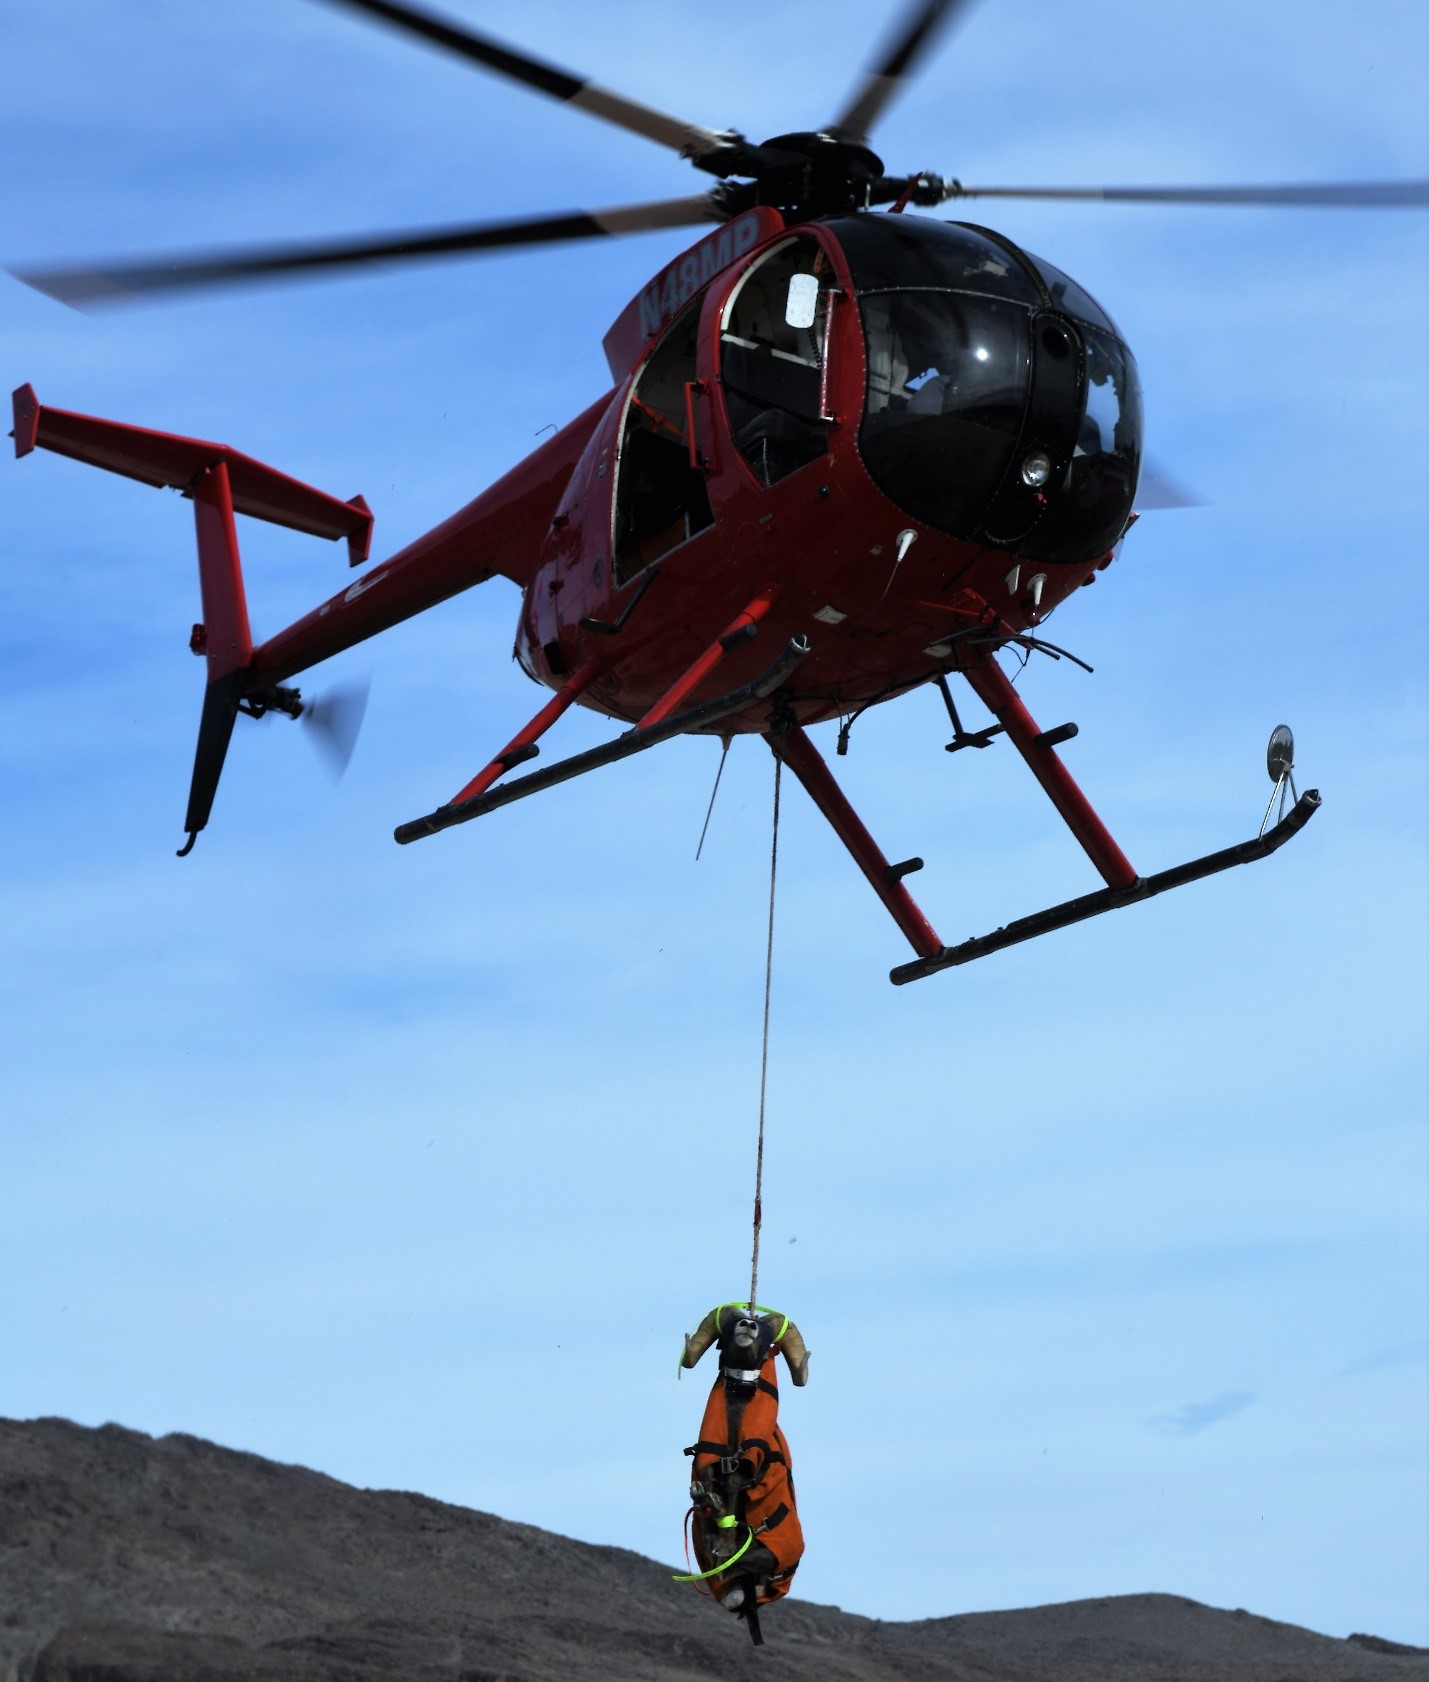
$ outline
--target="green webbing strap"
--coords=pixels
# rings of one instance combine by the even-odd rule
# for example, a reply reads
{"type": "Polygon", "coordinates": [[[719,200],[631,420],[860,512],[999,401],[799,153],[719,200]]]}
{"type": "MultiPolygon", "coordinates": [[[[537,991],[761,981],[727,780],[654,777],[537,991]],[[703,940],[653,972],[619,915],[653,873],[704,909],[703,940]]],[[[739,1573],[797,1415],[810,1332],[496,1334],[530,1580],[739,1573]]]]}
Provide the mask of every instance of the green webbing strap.
{"type": "MultiPolygon", "coordinates": [[[[755,1539],[754,1531],[750,1529],[747,1537],[735,1554],[721,1564],[707,1571],[696,1574],[674,1574],[673,1580],[679,1582],[697,1582],[719,1575],[735,1564],[747,1551],[755,1539]]],[[[725,1521],[721,1520],[721,1526],[725,1521]]]]}
{"type": "MultiPolygon", "coordinates": [[[[767,1314],[775,1314],[781,1312],[765,1305],[740,1301],[733,1301],[718,1305],[714,1311],[716,1317],[726,1308],[733,1308],[767,1314]]],[[[781,1338],[789,1323],[788,1317],[783,1315],[784,1324],[779,1334],[781,1338]]]]}
{"type": "MultiPolygon", "coordinates": [[[[713,1311],[718,1332],[719,1316],[725,1308],[734,1308],[744,1310],[751,1309],[756,1312],[768,1314],[781,1314],[782,1324],[773,1341],[776,1346],[782,1340],[788,1329],[791,1322],[787,1315],[764,1305],[741,1302],[720,1303],[713,1311]]],[[[685,1351],[683,1348],[677,1362],[677,1381],[682,1378],[685,1367],[684,1359],[685,1351]]]]}

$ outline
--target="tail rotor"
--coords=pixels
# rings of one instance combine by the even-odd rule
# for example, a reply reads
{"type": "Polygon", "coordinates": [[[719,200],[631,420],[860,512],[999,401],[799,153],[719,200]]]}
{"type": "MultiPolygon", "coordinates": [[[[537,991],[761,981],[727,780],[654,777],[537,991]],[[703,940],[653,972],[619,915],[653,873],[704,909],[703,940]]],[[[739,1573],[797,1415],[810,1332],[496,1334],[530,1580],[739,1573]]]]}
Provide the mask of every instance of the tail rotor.
{"type": "Polygon", "coordinates": [[[351,759],[364,720],[371,680],[364,678],[336,685],[303,704],[300,716],[306,735],[334,784],[341,779],[351,759]]]}

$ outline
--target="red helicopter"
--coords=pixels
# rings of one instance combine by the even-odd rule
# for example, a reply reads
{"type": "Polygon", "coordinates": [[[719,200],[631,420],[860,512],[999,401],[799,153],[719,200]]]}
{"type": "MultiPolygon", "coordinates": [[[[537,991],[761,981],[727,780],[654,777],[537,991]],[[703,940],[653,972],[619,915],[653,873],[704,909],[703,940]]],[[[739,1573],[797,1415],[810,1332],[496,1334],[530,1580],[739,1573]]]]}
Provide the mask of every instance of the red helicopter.
{"type": "Polygon", "coordinates": [[[890,177],[867,142],[877,118],[959,7],[958,0],[923,0],[907,8],[886,50],[830,126],[754,144],[639,104],[401,0],[330,0],[668,147],[718,181],[702,195],[621,208],[352,241],[19,274],[68,304],[93,305],[171,290],[704,223],[714,226],[641,289],[604,338],[614,387],[466,507],[257,648],[250,635],[234,513],[347,543],[352,567],[368,562],[373,518],[365,500],[330,497],[224,446],[43,407],[27,385],[13,397],[16,455],[41,447],[189,496],[195,505],[203,618],[190,639],[208,671],[181,857],[207,824],[237,715],[307,710],[292,676],[498,573],[523,590],[516,657],[554,695],[451,800],[395,830],[408,844],[683,733],[761,733],[826,816],[917,955],[890,976],[902,983],[1274,852],[1314,815],[1318,792],[1294,793],[1288,732],[1271,740],[1281,816],[1254,839],[1145,878],[1136,873],[1055,752],[1077,727],[1039,728],[998,662],[999,651],[1074,658],[1040,634],[1054,608],[1112,564],[1134,519],[1142,452],[1140,389],[1133,354],[1104,310],[1067,275],[989,228],[907,214],[957,199],[989,196],[1384,207],[1429,204],[1429,182],[1248,188],[974,189],[929,173],[890,177]],[[904,886],[920,859],[889,862],[839,789],[804,726],[838,717],[840,753],[860,712],[926,683],[941,690],[957,751],[1009,738],[1101,875],[1106,887],[949,948],[904,886]],[[606,745],[510,779],[570,705],[588,706],[632,727],[606,745]],[[996,722],[965,729],[949,681],[962,677],[996,722]]]}

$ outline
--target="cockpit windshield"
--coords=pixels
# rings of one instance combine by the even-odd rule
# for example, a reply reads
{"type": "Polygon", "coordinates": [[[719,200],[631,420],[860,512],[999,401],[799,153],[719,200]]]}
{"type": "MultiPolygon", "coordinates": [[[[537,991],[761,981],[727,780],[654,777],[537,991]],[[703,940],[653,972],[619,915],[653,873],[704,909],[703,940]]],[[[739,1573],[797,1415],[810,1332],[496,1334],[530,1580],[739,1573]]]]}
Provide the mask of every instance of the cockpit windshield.
{"type": "Polygon", "coordinates": [[[960,224],[941,223],[919,216],[867,215],[837,219],[830,224],[847,257],[859,296],[876,291],[912,289],[949,290],[1000,297],[1035,308],[1045,302],[1040,278],[1025,266],[1020,252],[988,236],[985,232],[960,224]]]}
{"type": "Polygon", "coordinates": [[[1095,558],[1111,548],[1124,530],[1136,490],[1141,456],[1142,420],[1141,392],[1135,363],[1128,348],[1112,333],[1082,324],[1081,331],[1085,349],[1086,385],[1082,416],[1073,453],[1057,495],[1049,499],[1047,510],[1021,548],[1032,559],[1077,561],[1095,558]]]}
{"type": "Polygon", "coordinates": [[[1028,259],[1038,273],[1046,287],[1053,305],[1064,314],[1118,336],[1118,330],[1108,315],[1083,287],[1045,259],[1026,253],[1028,259]]]}
{"type": "Polygon", "coordinates": [[[848,260],[861,312],[868,362],[867,392],[859,445],[868,472],[886,495],[909,513],[954,536],[993,544],[1038,561],[1080,563],[1105,553],[1122,534],[1135,492],[1141,445],[1140,393],[1134,360],[1105,312],[1070,277],[986,230],[910,216],[862,215],[829,223],[848,260]]]}
{"type": "Polygon", "coordinates": [[[990,298],[945,291],[902,291],[873,294],[862,299],[869,368],[865,418],[860,438],[864,460],[876,482],[896,503],[941,529],[960,534],[976,529],[991,495],[1012,461],[1026,408],[1030,363],[1026,308],[990,298]]]}

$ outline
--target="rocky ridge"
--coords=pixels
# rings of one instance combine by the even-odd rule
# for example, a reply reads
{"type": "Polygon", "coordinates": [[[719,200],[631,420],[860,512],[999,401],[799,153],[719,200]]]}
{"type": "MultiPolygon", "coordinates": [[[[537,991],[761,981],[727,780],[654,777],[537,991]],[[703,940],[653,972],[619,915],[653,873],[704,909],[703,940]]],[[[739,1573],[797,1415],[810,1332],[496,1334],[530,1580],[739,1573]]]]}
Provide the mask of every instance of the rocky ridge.
{"type": "Polygon", "coordinates": [[[1345,1640],[1159,1593],[891,1624],[792,1599],[767,1618],[768,1645],[755,1651],[740,1626],[671,1581],[668,1568],[625,1550],[590,1545],[413,1494],[357,1490],[324,1476],[177,1434],[157,1439],[112,1425],[96,1430],[51,1419],[0,1423],[0,1682],[554,1682],[986,1682],[1429,1682],[1429,1653],[1362,1635],[1345,1640]]]}

